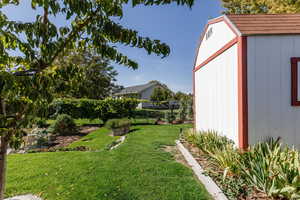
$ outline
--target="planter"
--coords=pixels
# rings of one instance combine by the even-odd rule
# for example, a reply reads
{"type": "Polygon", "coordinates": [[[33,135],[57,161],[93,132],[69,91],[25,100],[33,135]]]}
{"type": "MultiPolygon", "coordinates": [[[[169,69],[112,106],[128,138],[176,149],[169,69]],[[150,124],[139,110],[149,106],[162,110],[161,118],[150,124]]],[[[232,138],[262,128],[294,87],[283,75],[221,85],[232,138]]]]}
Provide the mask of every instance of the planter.
{"type": "Polygon", "coordinates": [[[129,126],[127,127],[116,128],[112,129],[112,132],[114,136],[122,136],[126,134],[130,131],[130,127],[129,126]]]}

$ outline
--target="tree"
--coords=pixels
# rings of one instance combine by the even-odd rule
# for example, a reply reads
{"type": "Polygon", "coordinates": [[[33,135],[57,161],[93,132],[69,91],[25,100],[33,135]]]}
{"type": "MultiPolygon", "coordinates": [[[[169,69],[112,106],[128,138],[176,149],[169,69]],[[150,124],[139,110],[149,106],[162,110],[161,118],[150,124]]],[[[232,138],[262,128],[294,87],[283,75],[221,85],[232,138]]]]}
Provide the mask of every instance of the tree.
{"type": "Polygon", "coordinates": [[[87,49],[83,51],[78,51],[74,50],[65,56],[59,57],[55,63],[56,67],[56,85],[55,90],[59,97],[71,97],[80,98],[99,99],[103,99],[109,96],[114,91],[119,89],[121,87],[114,83],[116,75],[118,74],[110,64],[109,60],[101,58],[102,57],[91,50],[87,49]]]}
{"type": "MultiPolygon", "coordinates": [[[[32,12],[36,14],[36,20],[32,22],[24,22],[11,20],[0,10],[0,60],[1,88],[0,95],[1,105],[0,122],[1,126],[0,130],[1,140],[0,165],[0,200],[4,199],[5,167],[5,160],[8,143],[22,139],[22,129],[28,122],[29,118],[35,116],[34,107],[39,104],[42,104],[51,99],[51,94],[47,89],[50,83],[51,85],[50,76],[47,72],[57,58],[65,54],[70,49],[76,49],[81,51],[87,48],[93,49],[103,58],[111,60],[134,69],[138,67],[137,63],[118,51],[114,46],[116,43],[138,48],[145,49],[149,55],[152,53],[164,57],[170,54],[170,49],[165,43],[145,37],[140,36],[137,31],[125,28],[115,21],[123,16],[123,5],[131,3],[133,7],[140,5],[148,6],[175,3],[179,5],[187,5],[191,7],[195,0],[83,0],[61,0],[57,1],[49,0],[32,0],[27,2],[31,2],[32,12]],[[54,20],[58,16],[64,17],[65,25],[54,24],[54,20]]],[[[1,9],[8,5],[19,5],[20,0],[6,0],[0,2],[1,9]]]]}
{"type": "Polygon", "coordinates": [[[34,118],[35,114],[41,106],[51,102],[52,98],[51,94],[52,92],[48,86],[51,85],[52,81],[51,74],[47,74],[46,72],[34,74],[31,76],[16,76],[9,72],[4,71],[0,71],[0,101],[1,101],[0,118],[1,151],[0,154],[1,158],[0,163],[0,172],[1,189],[0,199],[3,199],[4,195],[5,177],[6,161],[6,157],[8,145],[14,148],[18,148],[22,141],[22,137],[26,134],[23,130],[34,118]]]}
{"type": "Polygon", "coordinates": [[[189,95],[180,91],[179,91],[177,92],[176,92],[174,96],[174,100],[179,101],[184,98],[187,98],[189,95]]]}
{"type": "Polygon", "coordinates": [[[285,13],[299,13],[300,11],[300,0],[222,0],[223,4],[223,6],[227,9],[224,13],[233,14],[257,14],[264,13],[268,14],[285,13]]]}
{"type": "Polygon", "coordinates": [[[151,101],[155,104],[158,105],[166,103],[168,103],[169,99],[170,101],[173,96],[172,93],[172,91],[167,88],[161,87],[156,87],[153,91],[153,92],[150,97],[151,101]]]}

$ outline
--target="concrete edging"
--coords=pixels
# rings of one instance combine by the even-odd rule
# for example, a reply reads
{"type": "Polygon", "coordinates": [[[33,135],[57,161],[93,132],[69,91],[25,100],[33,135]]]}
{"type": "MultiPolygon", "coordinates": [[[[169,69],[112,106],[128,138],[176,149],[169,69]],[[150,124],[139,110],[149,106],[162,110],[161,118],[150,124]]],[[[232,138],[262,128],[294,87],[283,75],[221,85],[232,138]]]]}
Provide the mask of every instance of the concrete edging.
{"type": "Polygon", "coordinates": [[[127,136],[121,136],[117,141],[118,143],[114,146],[109,149],[111,150],[116,149],[118,147],[125,141],[126,137],[127,136]]]}
{"type": "Polygon", "coordinates": [[[222,191],[214,181],[208,176],[204,174],[204,170],[203,169],[195,159],[192,155],[183,145],[180,141],[176,140],[176,143],[177,147],[184,157],[187,162],[192,168],[197,177],[200,181],[205,187],[206,189],[215,200],[228,200],[228,199],[222,191]]]}

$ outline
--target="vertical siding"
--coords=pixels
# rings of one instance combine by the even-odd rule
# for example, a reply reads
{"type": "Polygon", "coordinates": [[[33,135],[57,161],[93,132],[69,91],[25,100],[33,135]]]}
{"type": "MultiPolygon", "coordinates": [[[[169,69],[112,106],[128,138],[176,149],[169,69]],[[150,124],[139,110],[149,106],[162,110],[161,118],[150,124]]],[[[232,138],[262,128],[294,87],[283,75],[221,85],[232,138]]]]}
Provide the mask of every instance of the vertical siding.
{"type": "Polygon", "coordinates": [[[281,137],[285,143],[299,147],[300,147],[300,107],[291,107],[291,68],[290,57],[300,57],[300,36],[252,36],[248,38],[248,97],[249,143],[253,144],[260,140],[264,140],[270,137],[281,137]]]}
{"type": "Polygon", "coordinates": [[[213,32],[211,36],[207,39],[204,37],[199,49],[198,55],[196,63],[196,66],[200,65],[203,62],[217,51],[220,49],[230,41],[236,37],[236,36],[233,32],[227,25],[225,22],[222,21],[211,25],[210,24],[207,30],[208,31],[209,31],[211,27],[213,32]]]}
{"type": "Polygon", "coordinates": [[[195,72],[195,83],[196,129],[199,130],[215,130],[233,140],[238,144],[238,111],[237,68],[238,61],[237,58],[237,45],[235,45],[217,57],[205,66],[195,72]]]}

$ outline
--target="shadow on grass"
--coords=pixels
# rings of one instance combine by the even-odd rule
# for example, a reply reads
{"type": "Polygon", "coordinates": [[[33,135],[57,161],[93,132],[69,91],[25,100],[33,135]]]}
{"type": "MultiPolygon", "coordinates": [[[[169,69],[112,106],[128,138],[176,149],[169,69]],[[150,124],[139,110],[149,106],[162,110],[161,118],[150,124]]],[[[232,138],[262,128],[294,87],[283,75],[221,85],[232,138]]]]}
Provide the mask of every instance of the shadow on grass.
{"type": "Polygon", "coordinates": [[[130,133],[135,132],[140,130],[140,128],[135,128],[131,129],[128,133],[130,133]]]}
{"type": "Polygon", "coordinates": [[[138,198],[138,197],[130,192],[119,189],[115,190],[117,189],[112,189],[108,192],[107,193],[106,197],[116,200],[137,200],[138,198]]]}
{"type": "Polygon", "coordinates": [[[91,123],[89,124],[83,124],[80,126],[85,127],[93,126],[96,127],[102,127],[105,125],[101,124],[93,123],[95,124],[91,123]]]}

